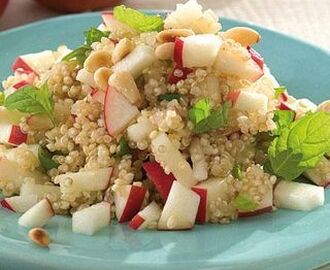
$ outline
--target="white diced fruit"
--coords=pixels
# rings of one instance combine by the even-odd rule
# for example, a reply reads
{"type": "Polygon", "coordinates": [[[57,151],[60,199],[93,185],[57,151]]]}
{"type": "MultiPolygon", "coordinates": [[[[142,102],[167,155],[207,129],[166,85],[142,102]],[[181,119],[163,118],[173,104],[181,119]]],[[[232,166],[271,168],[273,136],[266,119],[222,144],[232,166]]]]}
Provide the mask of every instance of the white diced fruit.
{"type": "Polygon", "coordinates": [[[255,112],[257,111],[263,114],[265,114],[267,111],[268,99],[265,95],[257,93],[245,91],[241,91],[233,107],[241,111],[251,112],[255,112]]]}
{"type": "Polygon", "coordinates": [[[28,138],[28,134],[23,132],[20,127],[19,125],[14,125],[7,123],[0,123],[0,143],[5,144],[16,146],[26,142],[28,138]]]}
{"type": "Polygon", "coordinates": [[[97,85],[94,79],[94,74],[90,72],[89,72],[84,68],[78,71],[76,78],[76,80],[80,81],[82,83],[94,88],[97,88],[97,85]]]}
{"type": "Polygon", "coordinates": [[[324,205],[324,188],[308,184],[301,183],[289,181],[280,181],[276,186],[274,192],[274,203],[276,207],[281,208],[286,208],[296,210],[309,211],[320,206],[324,205]]]}
{"type": "Polygon", "coordinates": [[[207,166],[207,162],[206,162],[204,153],[199,138],[194,138],[192,141],[189,149],[193,166],[193,174],[196,179],[200,181],[207,179],[208,175],[207,166]]]}
{"type": "Polygon", "coordinates": [[[48,199],[44,199],[42,200],[36,204],[22,215],[19,219],[18,221],[19,225],[26,227],[32,228],[35,227],[41,227],[45,225],[54,215],[55,214],[51,204],[48,199]]]}
{"type": "Polygon", "coordinates": [[[151,121],[147,119],[143,119],[143,120],[139,122],[129,126],[127,129],[127,134],[129,139],[135,142],[138,142],[144,139],[148,138],[149,134],[156,128],[151,122],[151,121]]]}
{"type": "Polygon", "coordinates": [[[162,211],[161,209],[155,201],[153,201],[147,206],[137,214],[133,217],[133,218],[129,223],[129,227],[135,230],[141,230],[139,229],[147,228],[149,225],[153,225],[154,222],[156,226],[162,211]]]}
{"type": "Polygon", "coordinates": [[[36,195],[30,195],[26,196],[15,196],[7,198],[4,199],[0,201],[1,206],[8,209],[14,212],[19,213],[24,213],[34,205],[37,203],[38,199],[36,195]]]}
{"type": "Polygon", "coordinates": [[[163,209],[158,225],[158,229],[163,230],[178,230],[191,229],[194,225],[200,201],[200,197],[195,192],[179,183],[178,181],[174,181],[171,188],[169,195],[163,209]]]}
{"type": "Polygon", "coordinates": [[[108,226],[110,222],[111,216],[111,205],[107,202],[103,202],[96,204],[89,207],[76,212],[72,216],[72,229],[74,233],[84,234],[88,235],[92,235],[104,227],[108,226]]]}
{"type": "Polygon", "coordinates": [[[176,180],[187,187],[191,187],[195,185],[197,181],[193,174],[193,171],[190,165],[184,158],[182,154],[174,145],[170,140],[166,134],[161,132],[157,137],[152,140],[152,151],[157,161],[159,162],[171,172],[172,172],[176,179],[176,180]]]}

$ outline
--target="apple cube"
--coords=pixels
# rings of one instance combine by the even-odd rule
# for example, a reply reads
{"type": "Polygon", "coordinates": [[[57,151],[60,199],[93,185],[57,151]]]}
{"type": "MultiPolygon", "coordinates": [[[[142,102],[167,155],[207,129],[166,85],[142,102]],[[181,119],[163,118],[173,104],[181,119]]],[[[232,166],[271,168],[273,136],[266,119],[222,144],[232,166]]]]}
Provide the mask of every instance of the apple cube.
{"type": "Polygon", "coordinates": [[[179,66],[191,68],[194,67],[205,67],[212,66],[217,56],[220,47],[222,43],[221,37],[211,34],[201,34],[199,35],[193,35],[185,37],[176,38],[174,48],[174,60],[179,66]]]}
{"type": "Polygon", "coordinates": [[[15,196],[7,198],[2,199],[0,202],[1,206],[7,209],[17,213],[24,213],[38,202],[38,200],[37,196],[33,195],[29,195],[27,196],[15,196]]]}
{"type": "Polygon", "coordinates": [[[158,229],[163,230],[180,230],[191,229],[194,225],[199,206],[200,200],[200,196],[190,189],[181,184],[178,181],[174,181],[172,186],[168,197],[163,209],[160,219],[158,223],[158,229]]]}
{"type": "Polygon", "coordinates": [[[101,229],[109,225],[111,218],[111,208],[110,203],[106,202],[102,202],[83,209],[76,212],[72,215],[72,232],[76,233],[88,235],[92,235],[101,229]]]}
{"type": "Polygon", "coordinates": [[[139,111],[136,106],[131,104],[123,95],[119,93],[111,87],[109,87],[106,93],[104,108],[104,116],[106,127],[110,135],[115,136],[124,130],[129,124],[139,113],[139,111]]]}
{"type": "Polygon", "coordinates": [[[168,174],[165,173],[164,170],[159,163],[155,162],[144,162],[143,167],[146,172],[148,177],[155,186],[160,195],[164,202],[166,201],[172,185],[175,180],[175,178],[172,173],[168,174]]]}
{"type": "Polygon", "coordinates": [[[84,68],[83,68],[79,70],[76,77],[76,80],[80,81],[83,84],[89,85],[88,86],[93,88],[97,88],[97,85],[94,79],[94,74],[90,72],[89,72],[84,68]]]}
{"type": "Polygon", "coordinates": [[[265,194],[263,199],[256,209],[252,211],[249,211],[239,210],[238,215],[238,217],[247,217],[254,216],[265,213],[270,212],[272,212],[273,208],[273,190],[271,189],[265,194]]]}
{"type": "Polygon", "coordinates": [[[330,162],[327,158],[323,157],[320,162],[319,162],[315,168],[309,169],[304,172],[305,177],[306,177],[310,180],[316,184],[320,186],[327,187],[330,185],[330,162]]]}
{"type": "Polygon", "coordinates": [[[195,185],[197,182],[193,174],[193,171],[190,165],[184,158],[182,154],[173,144],[165,133],[161,132],[157,137],[153,139],[151,143],[152,145],[152,151],[157,161],[160,162],[163,167],[168,167],[169,171],[173,173],[177,181],[189,188],[195,185]]]}
{"type": "Polygon", "coordinates": [[[325,196],[323,187],[307,184],[290,181],[280,181],[276,186],[274,190],[274,203],[276,207],[281,208],[293,209],[294,210],[309,211],[321,206],[324,205],[325,196]]]}
{"type": "Polygon", "coordinates": [[[234,105],[234,108],[240,111],[250,112],[254,112],[257,111],[263,114],[267,112],[268,103],[268,99],[265,95],[253,92],[247,91],[241,91],[234,105]]]}
{"type": "Polygon", "coordinates": [[[28,134],[23,132],[19,126],[6,123],[0,123],[0,143],[16,146],[27,142],[28,134]]]}
{"type": "Polygon", "coordinates": [[[32,228],[35,227],[43,227],[55,214],[51,204],[48,199],[43,199],[28,210],[20,217],[18,221],[19,225],[26,227],[32,228]]]}
{"type": "Polygon", "coordinates": [[[34,184],[32,183],[23,183],[20,189],[20,196],[25,197],[29,196],[30,195],[36,196],[38,200],[40,200],[44,198],[49,194],[53,195],[54,196],[58,199],[62,196],[61,195],[60,187],[53,185],[34,184]]]}
{"type": "Polygon", "coordinates": [[[256,64],[260,67],[261,70],[263,70],[264,66],[264,59],[262,57],[257,51],[250,47],[247,47],[247,49],[251,56],[252,60],[254,60],[256,64]]]}
{"type": "Polygon", "coordinates": [[[129,223],[129,227],[133,229],[134,230],[139,230],[145,228],[154,223],[158,224],[157,223],[160,217],[161,213],[161,209],[156,202],[153,201],[147,206],[137,214],[133,217],[133,218],[129,223]]]}
{"type": "Polygon", "coordinates": [[[119,222],[122,223],[130,221],[140,210],[142,206],[147,190],[145,187],[138,186],[132,185],[124,185],[119,188],[119,190],[115,192],[114,196],[114,200],[116,208],[116,216],[119,222]]]}
{"type": "Polygon", "coordinates": [[[151,121],[147,119],[143,119],[143,120],[134,124],[130,125],[127,129],[127,135],[129,140],[136,142],[138,142],[144,139],[148,138],[149,134],[154,130],[156,129],[155,125],[151,123],[151,121]]]}
{"type": "Polygon", "coordinates": [[[142,44],[135,47],[134,50],[119,62],[115,64],[112,68],[114,72],[120,72],[120,71],[132,73],[130,74],[135,78],[139,77],[145,69],[152,65],[157,59],[155,55],[154,50],[152,47],[145,45],[142,44]]]}
{"type": "Polygon", "coordinates": [[[190,155],[192,163],[193,175],[198,181],[202,181],[208,178],[208,165],[206,161],[204,153],[199,138],[194,138],[191,143],[190,148],[189,146],[190,155]]]}
{"type": "Polygon", "coordinates": [[[76,191],[99,191],[104,190],[108,188],[112,171],[112,168],[103,168],[96,170],[89,171],[71,172],[67,173],[56,176],[54,182],[60,184],[61,189],[65,179],[69,178],[72,180],[72,184],[69,188],[76,191]]]}
{"type": "Polygon", "coordinates": [[[205,188],[200,187],[196,186],[197,187],[193,187],[192,190],[199,195],[200,199],[200,201],[196,217],[196,223],[199,224],[204,224],[206,223],[208,219],[207,210],[207,196],[208,190],[205,188]]]}

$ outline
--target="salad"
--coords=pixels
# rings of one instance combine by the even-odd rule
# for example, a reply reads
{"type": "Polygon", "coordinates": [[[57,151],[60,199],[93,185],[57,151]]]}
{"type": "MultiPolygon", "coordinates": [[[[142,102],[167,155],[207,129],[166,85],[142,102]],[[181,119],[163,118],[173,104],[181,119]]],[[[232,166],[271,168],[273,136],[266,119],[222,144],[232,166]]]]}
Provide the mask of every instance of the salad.
{"type": "Polygon", "coordinates": [[[290,95],[287,89],[276,80],[263,58],[253,47],[262,37],[252,28],[238,27],[223,30],[216,14],[210,10],[205,10],[194,0],[190,0],[184,4],[178,4],[176,10],[164,16],[145,14],[124,6],[117,6],[110,12],[102,12],[102,24],[87,29],[81,46],[72,50],[62,45],[55,51],[50,50],[18,56],[12,66],[13,74],[3,81],[0,103],[0,189],[3,195],[1,202],[3,210],[21,214],[18,220],[19,225],[32,228],[45,226],[54,215],[72,215],[72,230],[76,233],[91,235],[114,221],[125,223],[132,229],[184,230],[193,228],[195,224],[217,223],[224,224],[238,219],[274,211],[278,208],[308,211],[324,205],[325,188],[330,184],[330,99],[318,105],[307,99],[298,99],[290,95]],[[309,179],[309,183],[296,181],[303,176],[309,179]]]}

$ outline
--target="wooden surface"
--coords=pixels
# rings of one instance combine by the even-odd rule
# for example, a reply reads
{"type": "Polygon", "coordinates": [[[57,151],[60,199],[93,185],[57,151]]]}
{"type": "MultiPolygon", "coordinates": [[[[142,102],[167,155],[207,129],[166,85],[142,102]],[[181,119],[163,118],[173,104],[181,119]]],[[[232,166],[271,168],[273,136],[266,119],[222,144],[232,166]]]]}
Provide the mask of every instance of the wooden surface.
{"type": "MultiPolygon", "coordinates": [[[[252,22],[293,35],[322,47],[330,50],[330,29],[329,25],[330,17],[330,0],[199,0],[203,5],[215,10],[219,15],[246,21],[252,22]]],[[[59,15],[40,6],[32,0],[10,0],[10,3],[4,15],[0,20],[0,31],[30,22],[59,15]]],[[[173,0],[127,0],[122,3],[135,8],[142,8],[173,9],[176,3],[181,1],[173,0]]]]}

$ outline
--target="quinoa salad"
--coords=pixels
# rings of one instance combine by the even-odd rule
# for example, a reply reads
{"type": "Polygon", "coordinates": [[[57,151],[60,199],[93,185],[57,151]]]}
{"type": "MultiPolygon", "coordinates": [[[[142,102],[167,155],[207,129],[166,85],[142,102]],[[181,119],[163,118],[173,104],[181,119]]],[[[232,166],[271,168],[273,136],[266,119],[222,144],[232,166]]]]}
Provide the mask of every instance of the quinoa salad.
{"type": "Polygon", "coordinates": [[[194,0],[182,4],[178,4],[175,11],[162,16],[142,13],[124,6],[117,6],[110,12],[102,12],[100,20],[101,24],[87,29],[80,47],[71,49],[63,45],[55,51],[48,50],[18,56],[12,64],[12,75],[2,82],[0,101],[0,186],[2,211],[11,211],[20,214],[18,225],[30,228],[43,227],[56,215],[72,216],[72,232],[90,235],[113,223],[127,223],[131,229],[185,230],[193,228],[195,224],[217,223],[225,224],[239,219],[275,211],[279,208],[309,211],[324,205],[325,189],[330,182],[330,99],[318,105],[307,99],[298,99],[290,95],[288,91],[272,74],[265,59],[252,47],[261,41],[261,35],[251,28],[241,27],[222,29],[218,16],[211,10],[205,10],[194,0]],[[309,179],[299,183],[298,178],[309,179]]]}

